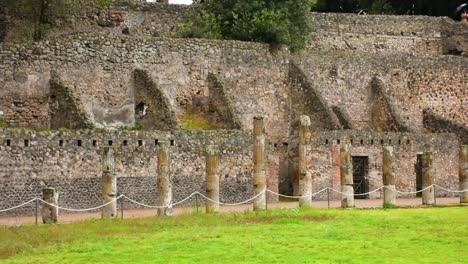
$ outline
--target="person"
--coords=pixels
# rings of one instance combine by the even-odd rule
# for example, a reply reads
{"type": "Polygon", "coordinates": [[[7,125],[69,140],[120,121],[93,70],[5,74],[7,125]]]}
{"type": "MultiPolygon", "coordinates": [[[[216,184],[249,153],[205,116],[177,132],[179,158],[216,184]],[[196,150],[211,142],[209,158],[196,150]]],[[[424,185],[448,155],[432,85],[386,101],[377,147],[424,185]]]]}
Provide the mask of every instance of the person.
{"type": "Polygon", "coordinates": [[[456,8],[453,15],[454,20],[463,22],[464,23],[468,23],[468,3],[463,3],[456,8]]]}
{"type": "Polygon", "coordinates": [[[468,8],[467,8],[463,10],[460,15],[460,21],[466,23],[468,23],[468,8]]]}

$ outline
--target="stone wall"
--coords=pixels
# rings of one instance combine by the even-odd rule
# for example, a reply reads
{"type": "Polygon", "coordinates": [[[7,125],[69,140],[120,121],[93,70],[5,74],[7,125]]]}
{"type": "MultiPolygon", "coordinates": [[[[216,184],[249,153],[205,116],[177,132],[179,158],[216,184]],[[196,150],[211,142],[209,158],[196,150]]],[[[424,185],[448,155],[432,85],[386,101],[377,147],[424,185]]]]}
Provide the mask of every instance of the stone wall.
{"type": "Polygon", "coordinates": [[[468,60],[462,57],[454,56],[439,56],[431,58],[399,55],[386,56],[375,54],[336,52],[331,53],[323,52],[309,51],[294,55],[294,61],[302,70],[324,98],[330,106],[339,105],[350,114],[351,122],[360,130],[371,130],[376,128],[371,119],[375,113],[372,108],[375,103],[371,81],[377,77],[382,83],[387,105],[390,105],[392,110],[388,112],[399,120],[399,131],[408,129],[414,131],[423,132],[428,130],[423,123],[423,113],[427,109],[458,125],[466,127],[468,123],[466,119],[468,116],[464,101],[468,98],[467,90],[468,60]]]}
{"type": "MultiPolygon", "coordinates": [[[[224,95],[232,99],[233,115],[238,116],[243,128],[250,128],[253,116],[260,113],[266,115],[270,124],[275,123],[278,128],[271,136],[280,141],[287,136],[287,88],[286,84],[288,56],[286,52],[270,53],[269,47],[263,44],[231,41],[213,41],[192,39],[138,38],[124,36],[80,34],[31,45],[6,45],[0,49],[0,56],[4,62],[1,76],[4,96],[0,101],[0,110],[5,112],[5,120],[22,120],[12,115],[15,119],[9,118],[8,97],[16,98],[16,91],[25,90],[25,84],[14,79],[15,72],[21,72],[27,81],[36,87],[34,95],[26,93],[20,97],[25,101],[32,97],[48,98],[50,94],[50,80],[51,72],[56,72],[60,82],[71,90],[81,103],[88,116],[95,126],[131,126],[135,123],[132,114],[136,105],[135,98],[136,88],[134,74],[134,69],[144,69],[155,85],[159,87],[173,110],[177,115],[191,109],[192,97],[201,95],[209,96],[209,74],[213,73],[224,79],[224,95]],[[106,121],[107,116],[114,117],[113,123],[106,121]],[[121,114],[126,111],[130,114],[121,114]]],[[[48,127],[47,120],[40,125],[48,127]]],[[[19,124],[27,126],[28,122],[19,124]]],[[[47,102],[43,107],[47,110],[47,102]]]]}
{"type": "Polygon", "coordinates": [[[117,149],[119,169],[119,188],[130,197],[152,204],[156,188],[146,188],[155,182],[155,140],[174,140],[174,181],[176,200],[203,188],[202,144],[218,142],[223,148],[222,201],[236,201],[251,196],[250,137],[246,131],[252,130],[252,117],[261,114],[266,116],[267,135],[270,141],[268,185],[270,189],[292,194],[297,183],[295,161],[297,149],[297,120],[300,114],[311,115],[316,140],[310,168],[315,171],[314,190],[329,186],[339,189],[339,145],[346,137],[353,140],[354,155],[368,156],[369,163],[370,189],[381,186],[381,144],[396,145],[399,178],[397,188],[414,191],[414,165],[417,153],[427,149],[434,149],[436,171],[438,184],[453,189],[457,187],[456,169],[458,140],[466,143],[468,116],[466,105],[468,66],[466,55],[466,26],[444,18],[379,16],[359,16],[351,14],[311,14],[315,28],[308,49],[293,55],[287,49],[273,50],[266,44],[232,41],[166,38],[160,36],[173,36],[178,22],[186,19],[186,7],[146,4],[124,4],[113,7],[109,13],[87,14],[52,33],[50,39],[32,44],[1,43],[0,55],[0,118],[15,126],[42,128],[108,128],[140,126],[168,131],[127,132],[98,132],[89,130],[72,132],[38,132],[15,130],[1,130],[0,169],[0,209],[39,195],[41,186],[54,185],[62,191],[62,205],[73,207],[88,207],[99,204],[100,147],[111,142],[117,149]],[[239,128],[245,131],[179,131],[179,116],[199,106],[210,120],[221,123],[220,127],[239,128]],[[427,132],[457,132],[458,138],[451,134],[423,134],[427,132]]]}
{"type": "MultiPolygon", "coordinates": [[[[417,155],[425,151],[434,151],[434,183],[454,191],[459,188],[458,177],[458,150],[459,142],[455,134],[436,134],[398,133],[384,133],[347,130],[345,131],[332,131],[313,133],[314,138],[312,152],[313,160],[310,164],[310,169],[313,174],[313,190],[317,191],[329,186],[340,190],[340,158],[339,145],[348,140],[352,144],[351,152],[352,156],[368,157],[368,165],[366,169],[369,183],[368,190],[371,191],[382,186],[382,148],[385,144],[394,146],[395,154],[396,188],[401,191],[416,191],[416,169],[417,155]]],[[[453,193],[449,194],[441,190],[437,190],[437,196],[453,196],[453,193]]],[[[382,198],[382,192],[377,192],[370,195],[369,198],[382,198]]],[[[317,198],[326,199],[326,192],[317,198]]],[[[414,195],[403,195],[409,197],[414,197],[414,195]]],[[[335,194],[335,199],[341,196],[335,194]]]]}
{"type": "Polygon", "coordinates": [[[447,17],[407,16],[372,15],[361,16],[354,14],[332,13],[312,13],[311,19],[314,30],[311,34],[308,46],[309,49],[328,51],[337,51],[360,52],[382,54],[401,53],[422,56],[433,56],[447,54],[467,56],[468,50],[466,45],[467,31],[466,26],[447,17]]]}
{"type": "MultiPolygon", "coordinates": [[[[135,200],[154,205],[156,200],[157,155],[156,157],[157,144],[162,141],[170,142],[172,162],[171,166],[174,200],[178,201],[195,191],[205,192],[205,172],[204,147],[209,144],[218,144],[221,151],[220,170],[220,201],[225,202],[236,202],[250,198],[253,192],[252,188],[251,133],[234,130],[180,132],[173,133],[158,131],[145,132],[141,131],[125,131],[103,132],[88,130],[43,132],[5,129],[0,130],[0,208],[7,208],[33,198],[41,196],[41,189],[46,186],[57,187],[60,193],[59,204],[64,207],[79,208],[88,208],[101,204],[100,192],[101,160],[102,147],[112,145],[116,151],[116,166],[119,193],[124,194],[135,200]]],[[[32,213],[32,207],[26,207],[11,213],[32,213]]]]}

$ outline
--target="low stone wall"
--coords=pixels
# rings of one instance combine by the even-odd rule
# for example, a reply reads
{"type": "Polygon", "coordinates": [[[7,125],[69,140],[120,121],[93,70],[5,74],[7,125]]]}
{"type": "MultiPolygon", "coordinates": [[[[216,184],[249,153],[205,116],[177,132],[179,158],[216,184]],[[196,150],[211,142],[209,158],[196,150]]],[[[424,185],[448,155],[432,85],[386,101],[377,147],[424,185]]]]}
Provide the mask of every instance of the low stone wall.
{"type": "MultiPolygon", "coordinates": [[[[37,132],[0,129],[0,208],[7,208],[41,195],[42,188],[48,186],[57,188],[60,192],[59,203],[62,207],[87,208],[101,204],[100,187],[102,146],[112,145],[116,152],[116,168],[118,180],[118,192],[141,202],[154,205],[156,201],[157,158],[156,153],[158,143],[164,140],[170,142],[172,162],[171,167],[174,201],[179,201],[195,191],[205,192],[205,172],[204,147],[209,144],[218,144],[221,151],[220,172],[220,201],[225,202],[237,202],[250,198],[252,194],[251,173],[252,169],[251,152],[251,135],[247,132],[230,130],[183,132],[170,133],[157,131],[150,132],[130,131],[103,132],[87,130],[72,132],[37,132]]],[[[10,212],[10,214],[32,213],[32,206],[10,212]]]]}
{"type": "MultiPolygon", "coordinates": [[[[458,190],[459,186],[458,175],[458,153],[459,141],[455,134],[383,133],[350,130],[340,131],[317,132],[313,134],[314,139],[312,151],[313,159],[310,166],[314,178],[312,190],[316,191],[330,186],[340,191],[340,145],[347,140],[351,143],[351,153],[353,157],[365,157],[368,161],[366,170],[369,192],[383,186],[382,171],[382,146],[387,145],[394,146],[395,158],[396,188],[401,191],[416,191],[416,175],[417,155],[425,151],[432,151],[434,158],[433,166],[434,170],[434,183],[452,190],[458,190]]],[[[453,196],[457,194],[437,190],[437,196],[453,196]]],[[[379,192],[369,195],[369,198],[381,198],[383,194],[379,192]]],[[[326,198],[325,192],[319,198],[326,198]]],[[[416,195],[402,195],[408,197],[413,197],[416,195]]],[[[341,196],[335,193],[335,199],[341,196]]]]}
{"type": "MultiPolygon", "coordinates": [[[[36,197],[40,197],[42,188],[50,186],[58,188],[60,195],[59,202],[61,206],[75,208],[88,208],[101,204],[100,187],[102,146],[112,145],[116,152],[116,166],[118,181],[118,192],[146,204],[155,204],[156,198],[157,160],[156,156],[157,144],[164,140],[171,144],[172,161],[171,166],[174,200],[178,201],[197,191],[205,193],[205,173],[204,146],[211,144],[218,144],[221,151],[220,182],[221,202],[238,202],[252,197],[252,134],[238,130],[161,132],[124,131],[104,132],[85,130],[70,132],[41,132],[0,129],[0,208],[9,208],[36,197]]],[[[340,189],[340,168],[339,147],[346,139],[352,142],[352,155],[356,157],[366,157],[368,161],[365,170],[368,181],[368,191],[382,186],[382,145],[391,145],[395,146],[395,153],[397,181],[396,187],[402,191],[416,191],[416,171],[417,155],[427,150],[434,151],[435,184],[454,190],[458,189],[458,138],[453,134],[380,133],[350,130],[313,132],[312,153],[308,166],[313,175],[313,190],[317,191],[327,187],[340,189]]],[[[286,194],[297,193],[296,142],[292,139],[288,144],[267,144],[268,156],[268,189],[286,194]]],[[[4,214],[29,214],[33,212],[33,206],[28,206],[4,214]]],[[[437,196],[454,196],[439,189],[437,196]]],[[[375,192],[368,198],[381,198],[381,192],[375,192]]],[[[327,193],[322,193],[313,199],[327,199],[327,193]]],[[[125,207],[130,208],[136,206],[126,202],[125,207]]],[[[336,199],[341,196],[334,194],[336,199]]],[[[269,197],[274,201],[276,197],[269,197]]]]}

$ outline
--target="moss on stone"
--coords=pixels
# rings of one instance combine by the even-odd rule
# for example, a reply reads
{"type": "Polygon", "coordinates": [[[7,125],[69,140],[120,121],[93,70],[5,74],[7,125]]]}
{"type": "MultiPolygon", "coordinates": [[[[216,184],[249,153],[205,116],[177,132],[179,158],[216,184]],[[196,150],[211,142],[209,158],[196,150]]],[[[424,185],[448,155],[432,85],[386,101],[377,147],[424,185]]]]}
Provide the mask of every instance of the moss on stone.
{"type": "Polygon", "coordinates": [[[212,123],[209,118],[201,113],[197,113],[185,112],[179,116],[179,118],[182,129],[187,130],[194,130],[199,129],[204,130],[215,129],[217,128],[216,124],[212,123]]]}

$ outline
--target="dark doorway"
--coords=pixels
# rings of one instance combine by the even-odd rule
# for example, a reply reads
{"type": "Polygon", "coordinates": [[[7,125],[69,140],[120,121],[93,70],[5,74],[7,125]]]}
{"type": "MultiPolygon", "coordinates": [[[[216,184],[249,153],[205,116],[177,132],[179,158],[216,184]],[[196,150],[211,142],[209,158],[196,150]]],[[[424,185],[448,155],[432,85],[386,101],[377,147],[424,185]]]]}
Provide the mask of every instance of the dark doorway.
{"type": "Polygon", "coordinates": [[[368,199],[368,195],[357,195],[355,194],[360,194],[367,193],[369,189],[368,182],[368,157],[366,156],[354,156],[352,157],[353,165],[353,178],[354,190],[355,198],[358,199],[368,199]]]}
{"type": "MultiPolygon", "coordinates": [[[[416,191],[418,191],[422,190],[422,154],[417,154],[417,160],[415,165],[416,179],[416,191]]],[[[422,193],[420,192],[416,194],[417,197],[421,197],[422,195],[422,193]]]]}

